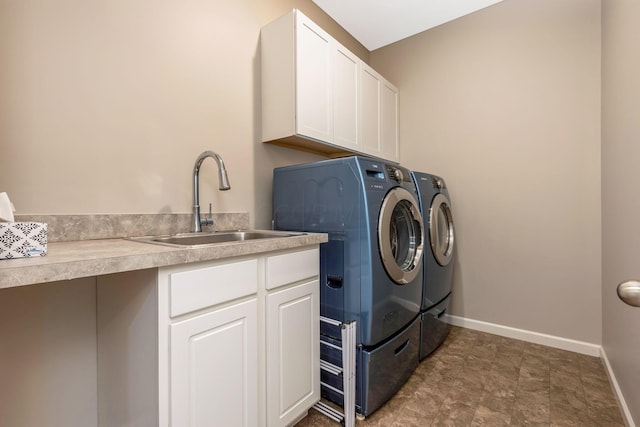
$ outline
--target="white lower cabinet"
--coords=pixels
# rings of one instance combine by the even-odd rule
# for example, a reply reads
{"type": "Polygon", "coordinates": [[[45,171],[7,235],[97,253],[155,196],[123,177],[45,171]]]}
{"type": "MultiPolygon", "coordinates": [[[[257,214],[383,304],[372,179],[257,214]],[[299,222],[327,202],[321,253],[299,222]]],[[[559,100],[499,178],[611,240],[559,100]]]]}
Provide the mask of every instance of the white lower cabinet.
{"type": "Polygon", "coordinates": [[[242,257],[103,276],[98,277],[98,416],[101,427],[115,425],[177,427],[252,426],[273,427],[290,425],[300,419],[320,397],[319,340],[319,254],[318,245],[295,250],[273,252],[252,257],[242,257]]]}
{"type": "Polygon", "coordinates": [[[306,414],[307,409],[320,399],[319,366],[319,281],[315,280],[310,282],[282,290],[277,290],[268,294],[266,302],[267,354],[267,404],[268,426],[284,426],[298,420],[301,414],[306,414]]]}
{"type": "Polygon", "coordinates": [[[170,378],[171,426],[258,426],[257,401],[258,380],[257,365],[258,344],[257,328],[257,298],[253,299],[170,325],[170,378]]]}

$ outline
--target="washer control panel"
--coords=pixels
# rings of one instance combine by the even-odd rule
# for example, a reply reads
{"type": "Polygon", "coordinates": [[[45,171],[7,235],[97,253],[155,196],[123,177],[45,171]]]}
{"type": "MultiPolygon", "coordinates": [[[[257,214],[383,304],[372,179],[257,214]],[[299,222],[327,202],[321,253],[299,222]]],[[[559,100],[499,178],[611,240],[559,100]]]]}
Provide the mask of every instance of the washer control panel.
{"type": "Polygon", "coordinates": [[[386,165],[386,169],[389,179],[399,182],[411,182],[410,173],[406,169],[396,166],[390,165],[386,165]]]}

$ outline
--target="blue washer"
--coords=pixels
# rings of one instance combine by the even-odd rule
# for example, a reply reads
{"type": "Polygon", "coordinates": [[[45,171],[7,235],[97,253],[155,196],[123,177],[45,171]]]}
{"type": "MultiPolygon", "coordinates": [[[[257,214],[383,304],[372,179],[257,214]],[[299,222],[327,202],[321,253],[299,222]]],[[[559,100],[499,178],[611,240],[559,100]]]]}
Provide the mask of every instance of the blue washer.
{"type": "MultiPolygon", "coordinates": [[[[362,157],[348,157],[274,169],[273,206],[274,229],[281,230],[328,233],[330,241],[321,245],[320,290],[321,315],[344,322],[356,320],[359,365],[356,369],[357,383],[356,403],[360,414],[367,416],[376,409],[398,389],[418,364],[418,334],[412,335],[420,312],[422,296],[424,235],[423,222],[418,203],[418,196],[410,171],[400,166],[362,157]],[[403,379],[393,384],[385,384],[384,376],[379,367],[389,365],[403,379]]],[[[321,334],[340,340],[340,329],[321,324],[321,334]]]]}
{"type": "Polygon", "coordinates": [[[443,321],[442,317],[449,307],[451,298],[454,258],[454,234],[453,219],[449,194],[445,181],[440,176],[414,171],[412,175],[418,190],[420,206],[426,231],[425,238],[423,292],[421,307],[421,335],[420,360],[424,359],[438,347],[446,337],[450,329],[449,324],[443,321]]]}

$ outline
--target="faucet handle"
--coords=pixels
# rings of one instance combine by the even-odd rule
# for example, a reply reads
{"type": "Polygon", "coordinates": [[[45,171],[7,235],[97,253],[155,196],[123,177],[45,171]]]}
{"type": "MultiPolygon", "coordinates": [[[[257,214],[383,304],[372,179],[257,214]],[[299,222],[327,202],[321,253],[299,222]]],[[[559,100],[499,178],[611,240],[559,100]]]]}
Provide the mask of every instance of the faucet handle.
{"type": "Polygon", "coordinates": [[[201,219],[202,226],[203,225],[208,226],[212,226],[213,224],[212,205],[212,203],[209,203],[209,212],[208,217],[204,218],[201,219]]]}

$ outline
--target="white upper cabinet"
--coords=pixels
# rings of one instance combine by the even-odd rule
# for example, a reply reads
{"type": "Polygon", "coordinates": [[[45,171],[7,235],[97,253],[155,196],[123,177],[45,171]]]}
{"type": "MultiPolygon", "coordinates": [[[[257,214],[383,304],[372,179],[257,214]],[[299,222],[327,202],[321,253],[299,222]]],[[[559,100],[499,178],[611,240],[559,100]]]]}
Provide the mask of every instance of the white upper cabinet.
{"type": "Polygon", "coordinates": [[[399,162],[398,125],[398,89],[365,63],[360,63],[360,122],[361,146],[364,153],[389,160],[399,162]]]}
{"type": "Polygon", "coordinates": [[[380,117],[381,127],[380,131],[381,139],[381,157],[399,161],[398,111],[398,89],[386,80],[383,79],[381,91],[381,106],[380,117]]]}
{"type": "Polygon", "coordinates": [[[360,101],[361,117],[360,124],[362,139],[362,149],[366,154],[381,152],[380,118],[381,106],[381,77],[370,67],[363,63],[360,67],[361,92],[360,101]]]}
{"type": "Polygon", "coordinates": [[[293,11],[267,25],[261,30],[262,114],[262,141],[312,152],[330,157],[338,157],[353,154],[364,154],[398,162],[397,117],[397,89],[298,10],[293,11]],[[395,101],[382,105],[389,98],[385,91],[386,86],[394,89],[395,101]],[[369,70],[376,80],[376,89],[372,92],[372,85],[363,69],[369,70]],[[393,123],[394,129],[389,129],[388,123],[393,123]]]}
{"type": "Polygon", "coordinates": [[[336,42],[336,47],[333,51],[333,107],[334,124],[333,129],[334,143],[349,150],[358,151],[362,151],[360,145],[360,132],[358,124],[359,106],[359,88],[358,81],[359,65],[360,61],[358,57],[341,45],[336,42]]]}
{"type": "Polygon", "coordinates": [[[317,139],[332,142],[333,138],[333,107],[332,73],[333,41],[330,36],[306,17],[298,16],[295,30],[296,38],[295,73],[296,115],[297,119],[296,128],[296,133],[317,139]]]}

